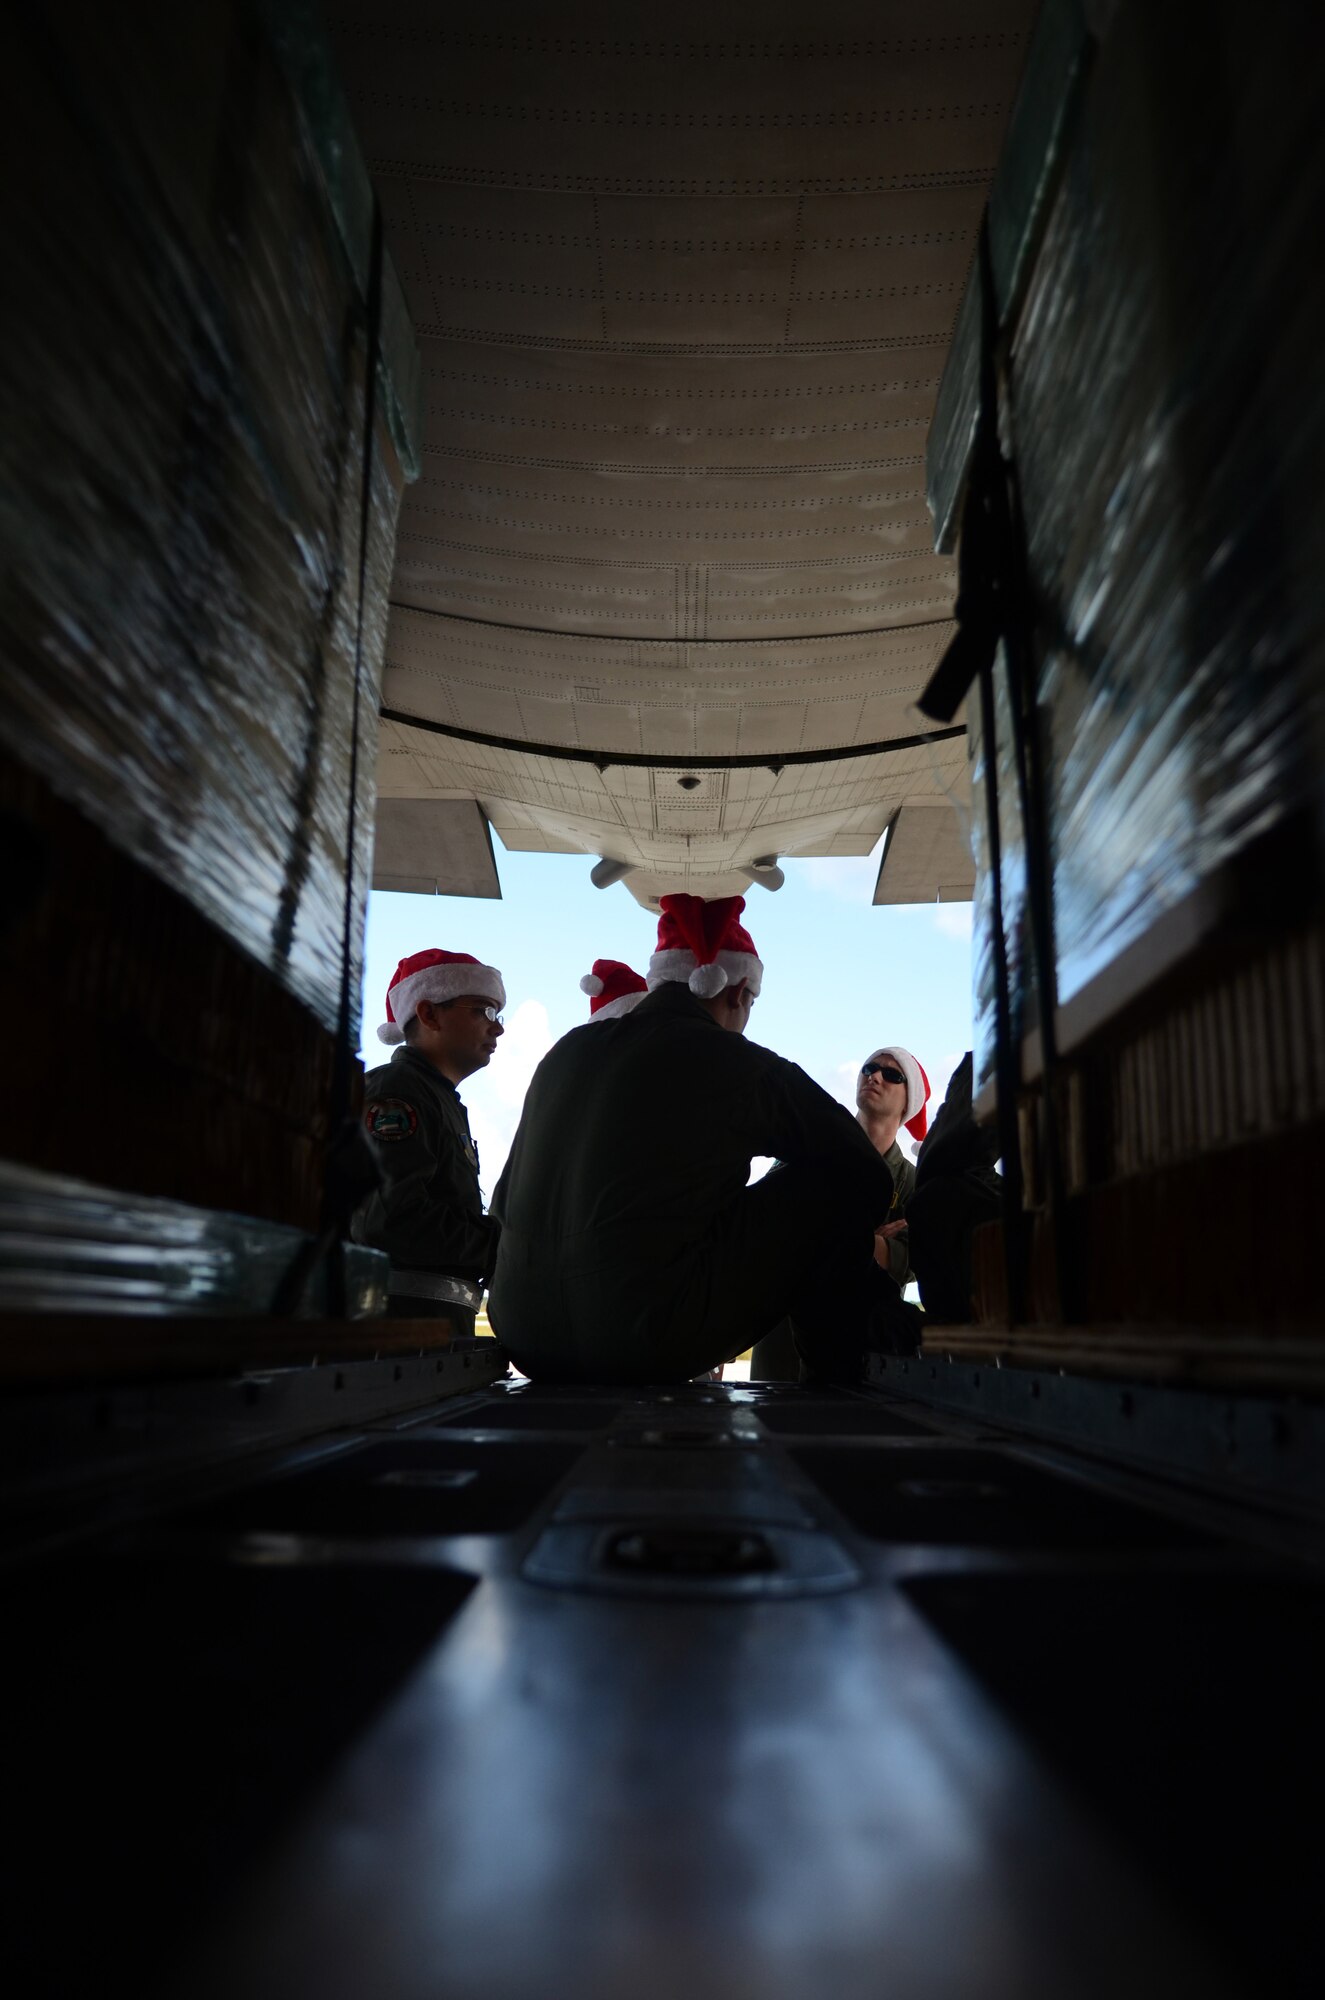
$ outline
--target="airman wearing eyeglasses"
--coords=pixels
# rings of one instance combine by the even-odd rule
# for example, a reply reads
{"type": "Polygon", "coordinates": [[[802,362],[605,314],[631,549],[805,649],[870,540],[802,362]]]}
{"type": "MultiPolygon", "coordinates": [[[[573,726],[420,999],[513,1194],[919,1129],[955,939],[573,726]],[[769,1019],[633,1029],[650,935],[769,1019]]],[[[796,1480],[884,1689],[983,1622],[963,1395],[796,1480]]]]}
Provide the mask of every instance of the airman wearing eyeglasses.
{"type": "Polygon", "coordinates": [[[356,1212],[352,1232],[356,1241],[387,1252],[391,1260],[388,1310],[395,1317],[447,1317],[460,1332],[469,1332],[495,1257],[497,1225],[483,1210],[478,1154],[457,1085],[489,1063],[502,1034],[505,991],[500,973],[465,954],[429,950],[401,961],[388,992],[385,1024],[377,1030],[380,1040],[397,1044],[391,1061],[367,1073],[364,1092],[364,1128],[377,1161],[381,1186],[356,1212]]]}

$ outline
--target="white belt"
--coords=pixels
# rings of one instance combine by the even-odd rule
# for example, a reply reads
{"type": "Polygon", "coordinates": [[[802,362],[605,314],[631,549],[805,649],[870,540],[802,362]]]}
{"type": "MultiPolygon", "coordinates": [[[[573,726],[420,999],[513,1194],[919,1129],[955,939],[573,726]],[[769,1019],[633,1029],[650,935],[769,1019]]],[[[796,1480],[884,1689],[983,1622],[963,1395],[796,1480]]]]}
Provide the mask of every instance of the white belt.
{"type": "Polygon", "coordinates": [[[393,1266],[389,1275],[388,1294],[422,1298],[463,1306],[476,1312],[482,1300],[482,1287],[476,1283],[433,1271],[400,1269],[393,1266]]]}

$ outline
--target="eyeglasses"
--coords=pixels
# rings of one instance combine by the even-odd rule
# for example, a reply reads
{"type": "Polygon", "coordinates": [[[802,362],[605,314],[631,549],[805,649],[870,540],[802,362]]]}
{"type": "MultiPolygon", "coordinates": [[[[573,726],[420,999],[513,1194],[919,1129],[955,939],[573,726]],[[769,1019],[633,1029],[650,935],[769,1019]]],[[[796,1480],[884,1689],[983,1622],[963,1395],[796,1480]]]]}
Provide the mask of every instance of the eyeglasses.
{"type": "Polygon", "coordinates": [[[503,1025],[503,1018],[501,1009],[491,1003],[482,1007],[482,1013],[488,1022],[498,1025],[503,1025]]]}
{"type": "Polygon", "coordinates": [[[895,1067],[890,1065],[869,1061],[862,1065],[861,1075],[866,1078],[877,1073],[887,1082],[903,1086],[906,1082],[905,1074],[895,1067]]]}

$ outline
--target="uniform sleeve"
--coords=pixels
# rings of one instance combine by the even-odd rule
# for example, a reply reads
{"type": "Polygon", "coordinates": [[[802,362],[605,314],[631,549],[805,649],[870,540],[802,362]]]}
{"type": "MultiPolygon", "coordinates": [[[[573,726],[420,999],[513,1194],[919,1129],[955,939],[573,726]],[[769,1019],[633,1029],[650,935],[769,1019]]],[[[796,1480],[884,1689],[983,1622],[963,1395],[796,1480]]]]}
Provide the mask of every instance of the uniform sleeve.
{"type": "Polygon", "coordinates": [[[488,1276],[495,1247],[496,1226],[482,1211],[476,1170],[466,1152],[458,1129],[453,1129],[406,1074],[388,1079],[390,1092],[370,1097],[364,1105],[364,1126],[381,1175],[381,1189],[366,1202],[356,1218],[355,1239],[387,1252],[396,1267],[432,1269],[477,1279],[488,1276]]]}
{"type": "Polygon", "coordinates": [[[856,1210],[871,1229],[887,1219],[893,1193],[892,1174],[854,1118],[796,1065],[765,1051],[759,1118],[765,1129],[755,1149],[790,1164],[813,1165],[823,1175],[845,1208],[856,1210]]]}
{"type": "MultiPolygon", "coordinates": [[[[905,1233],[891,1239],[889,1243],[889,1271],[899,1287],[904,1287],[913,1277],[910,1261],[909,1233],[905,1233]]],[[[915,1168],[904,1156],[897,1171],[893,1208],[889,1219],[896,1220],[904,1216],[915,1184],[915,1168]]]]}

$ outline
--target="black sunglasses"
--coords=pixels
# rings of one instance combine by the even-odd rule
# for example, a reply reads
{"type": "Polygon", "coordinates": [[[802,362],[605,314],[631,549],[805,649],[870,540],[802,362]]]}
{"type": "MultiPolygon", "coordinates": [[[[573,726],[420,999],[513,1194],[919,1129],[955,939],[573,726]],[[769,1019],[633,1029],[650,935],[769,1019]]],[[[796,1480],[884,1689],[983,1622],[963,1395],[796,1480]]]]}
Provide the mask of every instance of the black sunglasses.
{"type": "Polygon", "coordinates": [[[861,1074],[864,1078],[876,1073],[886,1081],[894,1084],[903,1085],[907,1082],[904,1073],[890,1065],[869,1061],[862,1065],[861,1074]]]}

